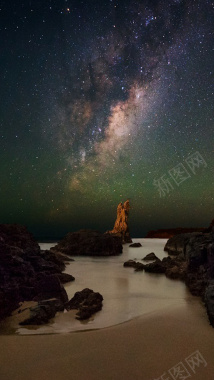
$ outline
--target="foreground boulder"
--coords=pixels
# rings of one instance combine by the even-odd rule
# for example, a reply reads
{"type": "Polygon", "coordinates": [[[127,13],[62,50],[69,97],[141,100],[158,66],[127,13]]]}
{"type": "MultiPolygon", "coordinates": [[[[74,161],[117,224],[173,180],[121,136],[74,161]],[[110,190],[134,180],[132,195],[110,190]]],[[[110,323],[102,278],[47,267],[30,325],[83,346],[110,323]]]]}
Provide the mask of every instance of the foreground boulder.
{"type": "Polygon", "coordinates": [[[103,298],[101,294],[92,290],[88,288],[86,288],[81,291],[75,293],[74,297],[66,304],[65,305],[66,310],[77,309],[78,311],[76,315],[76,318],[80,320],[84,320],[89,318],[96,312],[102,309],[102,304],[103,298]]]}
{"type": "Polygon", "coordinates": [[[19,303],[25,301],[39,301],[50,298],[56,298],[63,303],[68,302],[67,294],[60,281],[60,277],[65,267],[64,261],[57,256],[54,252],[40,250],[40,247],[31,234],[27,231],[26,227],[14,224],[2,224],[0,227],[0,320],[9,315],[14,310],[19,307],[19,303]]]}
{"type": "Polygon", "coordinates": [[[68,255],[72,255],[95,256],[108,256],[121,254],[123,249],[121,237],[116,236],[108,234],[103,234],[97,231],[91,230],[80,230],[76,232],[71,232],[66,235],[56,246],[50,250],[54,252],[56,251],[68,255]]]}
{"type": "Polygon", "coordinates": [[[56,314],[58,311],[62,311],[64,310],[64,306],[62,302],[59,301],[61,300],[54,298],[56,299],[51,299],[38,302],[38,305],[30,308],[29,310],[30,312],[30,316],[24,320],[19,323],[21,325],[40,325],[48,323],[50,319],[54,318],[56,314]]]}
{"type": "Polygon", "coordinates": [[[130,236],[128,222],[129,213],[130,207],[129,200],[128,200],[123,204],[121,201],[119,204],[117,208],[117,217],[114,226],[113,230],[109,231],[107,231],[108,234],[112,234],[121,238],[122,238],[123,243],[132,243],[132,240],[130,236]]]}

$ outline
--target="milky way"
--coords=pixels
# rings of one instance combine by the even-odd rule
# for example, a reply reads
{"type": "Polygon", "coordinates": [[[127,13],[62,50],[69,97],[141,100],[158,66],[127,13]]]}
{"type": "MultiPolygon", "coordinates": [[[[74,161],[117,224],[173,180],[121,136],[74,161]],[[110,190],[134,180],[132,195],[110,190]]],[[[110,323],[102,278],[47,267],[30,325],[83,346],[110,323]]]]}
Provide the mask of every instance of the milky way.
{"type": "MultiPolygon", "coordinates": [[[[117,159],[122,149],[128,144],[133,144],[133,139],[150,111],[157,107],[158,101],[157,92],[159,97],[164,95],[158,90],[164,74],[163,64],[171,65],[171,56],[175,55],[174,60],[180,55],[179,47],[183,52],[185,45],[180,30],[186,28],[189,18],[190,9],[187,13],[183,3],[172,1],[165,10],[166,3],[159,2],[151,7],[147,4],[133,3],[128,2],[125,8],[116,3],[111,7],[110,16],[113,24],[104,34],[102,28],[96,26],[96,17],[93,25],[100,35],[91,40],[84,36],[79,47],[78,56],[79,65],[71,65],[66,80],[67,84],[57,106],[54,135],[55,139],[71,168],[79,169],[70,182],[70,189],[81,188],[81,170],[84,182],[86,173],[96,172],[99,177],[106,167],[118,164],[117,159]]],[[[91,27],[86,24],[86,29],[91,27]]],[[[53,126],[51,123],[51,134],[53,126]]]]}
{"type": "Polygon", "coordinates": [[[133,233],[137,235],[150,228],[184,225],[203,225],[212,217],[213,208],[212,181],[214,140],[213,135],[213,4],[208,0],[110,1],[65,1],[56,2],[50,1],[45,4],[41,1],[33,2],[23,1],[20,8],[14,1],[9,5],[3,1],[0,9],[3,59],[1,64],[2,80],[1,92],[2,166],[2,185],[0,189],[3,202],[2,214],[5,221],[15,221],[24,223],[37,233],[55,228],[59,232],[80,227],[91,227],[108,229],[113,221],[115,207],[119,201],[131,197],[133,233]],[[177,186],[172,186],[162,198],[153,184],[163,176],[168,176],[171,168],[181,163],[185,167],[186,157],[199,151],[208,165],[204,168],[199,167],[197,174],[177,186]],[[34,211],[29,216],[29,207],[34,211]],[[188,216],[184,214],[188,208],[188,216]]]}

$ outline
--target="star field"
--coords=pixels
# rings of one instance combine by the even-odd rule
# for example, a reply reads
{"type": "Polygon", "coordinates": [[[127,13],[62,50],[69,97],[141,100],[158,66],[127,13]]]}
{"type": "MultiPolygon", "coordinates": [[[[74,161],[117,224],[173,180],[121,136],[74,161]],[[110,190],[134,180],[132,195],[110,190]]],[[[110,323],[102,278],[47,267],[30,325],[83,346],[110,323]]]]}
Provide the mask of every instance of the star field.
{"type": "Polygon", "coordinates": [[[213,64],[214,60],[213,11],[214,5],[211,0],[203,0],[103,1],[49,1],[0,2],[1,87],[0,118],[1,159],[0,210],[2,223],[23,223],[38,236],[58,237],[70,230],[81,228],[95,228],[104,231],[113,226],[117,204],[130,198],[131,208],[131,235],[141,237],[150,229],[184,226],[201,227],[208,225],[213,216],[214,131],[213,114],[213,64]],[[177,179],[172,177],[173,170],[178,164],[183,170],[177,179]],[[196,154],[195,169],[188,165],[188,158],[196,154]],[[202,158],[197,162],[197,153],[202,158]]]}

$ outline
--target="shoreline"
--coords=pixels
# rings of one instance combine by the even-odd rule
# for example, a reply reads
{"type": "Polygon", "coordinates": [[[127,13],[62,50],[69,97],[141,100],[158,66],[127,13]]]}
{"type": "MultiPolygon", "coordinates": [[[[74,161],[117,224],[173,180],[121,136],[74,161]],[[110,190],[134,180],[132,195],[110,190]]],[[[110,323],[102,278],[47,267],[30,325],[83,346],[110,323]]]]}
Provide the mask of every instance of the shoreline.
{"type": "MultiPolygon", "coordinates": [[[[122,325],[138,318],[147,316],[177,307],[198,304],[205,310],[205,306],[199,297],[193,296],[184,282],[179,279],[169,279],[162,274],[138,273],[134,273],[132,268],[123,268],[122,263],[129,258],[139,260],[142,258],[149,249],[151,241],[157,240],[157,244],[155,251],[161,259],[167,255],[159,246],[160,239],[135,239],[135,241],[141,241],[143,246],[137,249],[126,247],[123,254],[123,260],[119,257],[105,258],[103,263],[97,260],[91,260],[87,257],[78,257],[72,264],[66,267],[65,272],[75,276],[76,282],[64,285],[70,299],[74,293],[85,287],[87,287],[97,290],[99,284],[99,291],[104,295],[104,300],[103,309],[97,313],[88,321],[81,322],[75,319],[75,311],[63,312],[57,313],[54,319],[50,320],[47,324],[31,326],[19,326],[19,322],[27,317],[26,312],[19,313],[18,309],[14,311],[13,316],[8,317],[0,323],[0,336],[19,335],[27,336],[44,335],[55,335],[78,332],[94,331],[122,325]],[[87,266],[87,279],[82,273],[82,266],[85,262],[87,266]],[[116,271],[113,278],[111,266],[105,264],[105,262],[111,263],[116,271]],[[100,272],[108,281],[108,283],[102,284],[100,272]],[[124,300],[122,306],[117,301],[124,300]],[[90,276],[91,272],[95,276],[90,276]],[[161,292],[157,291],[161,288],[161,292]]],[[[24,309],[32,305],[32,301],[23,303],[19,309],[24,309]]],[[[207,324],[209,324],[209,320],[206,313],[207,324]]],[[[161,241],[161,246],[165,243],[161,241]]]]}
{"type": "MultiPolygon", "coordinates": [[[[161,314],[182,306],[185,307],[190,305],[199,305],[204,309],[203,303],[199,297],[194,298],[176,300],[174,303],[164,304],[156,309],[148,311],[142,314],[134,316],[116,323],[109,324],[101,326],[88,328],[76,328],[81,325],[81,321],[75,319],[75,315],[77,310],[71,310],[65,313],[60,312],[48,323],[43,325],[21,326],[20,327],[19,322],[29,316],[29,312],[28,308],[37,304],[36,302],[30,301],[25,302],[21,305],[19,309],[15,310],[13,314],[4,320],[0,322],[0,337],[5,336],[41,336],[71,334],[82,333],[94,331],[98,331],[106,329],[109,329],[126,324],[139,319],[146,319],[151,316],[161,314]],[[73,318],[73,323],[75,323],[75,329],[63,331],[63,330],[56,331],[52,328],[56,320],[59,324],[63,324],[63,316],[69,315],[69,318],[73,318]],[[18,311],[21,309],[25,310],[23,312],[24,316],[18,311]],[[53,329],[53,331],[48,331],[48,329],[53,329]]],[[[91,320],[87,322],[83,321],[82,323],[87,326],[101,313],[102,315],[102,311],[95,313],[91,320]]],[[[206,313],[207,323],[209,324],[208,318],[206,313]]]]}
{"type": "MultiPolygon", "coordinates": [[[[136,298],[136,307],[140,302],[146,312],[119,323],[97,328],[89,324],[89,329],[66,332],[66,317],[61,332],[45,332],[22,334],[18,330],[15,334],[0,335],[0,380],[49,380],[53,379],[62,380],[117,380],[121,378],[125,380],[173,380],[171,372],[179,362],[194,380],[213,380],[214,366],[213,360],[214,354],[214,329],[210,326],[205,307],[199,297],[192,296],[185,284],[181,285],[180,280],[172,280],[162,277],[145,273],[133,274],[132,270],[124,270],[117,258],[113,258],[112,262],[116,271],[115,276],[116,281],[113,288],[108,288],[109,294],[108,300],[112,302],[112,295],[118,292],[116,300],[124,286],[124,296],[130,290],[130,301],[136,298]],[[192,369],[188,367],[187,358],[196,353],[201,356],[201,361],[192,369]],[[160,288],[163,296],[157,292],[160,288]],[[124,284],[124,276],[128,278],[124,284]]],[[[82,266],[85,261],[87,265],[87,273],[90,273],[89,264],[85,258],[81,258],[79,267],[77,260],[69,267],[76,278],[76,284],[72,284],[70,290],[74,291],[75,287],[82,287],[85,280],[82,274],[82,266]]],[[[112,275],[111,266],[104,265],[105,271],[96,270],[97,279],[87,278],[87,285],[92,286],[92,280],[103,286],[102,293],[106,288],[106,283],[100,283],[100,273],[109,280],[109,286],[112,286],[112,275]]],[[[142,254],[141,250],[127,250],[124,254],[132,258],[141,258],[142,254]]],[[[102,269],[102,263],[93,259],[92,268],[95,264],[97,269],[102,269]]],[[[110,303],[110,311],[112,315],[114,304],[110,303]]],[[[102,310],[100,316],[104,317],[106,310],[102,310]]],[[[145,244],[142,248],[148,250],[149,245],[145,244]]],[[[16,319],[21,318],[16,309],[16,319]]],[[[106,317],[112,316],[107,313],[106,317]]],[[[58,323],[62,322],[59,317],[58,323]]],[[[161,255],[166,255],[161,251],[161,255]]],[[[69,286],[65,289],[69,290],[69,286]]]]}
{"type": "Polygon", "coordinates": [[[198,349],[207,364],[206,368],[202,363],[195,369],[195,373],[191,372],[192,379],[198,380],[204,377],[208,380],[213,380],[214,366],[213,360],[214,352],[214,330],[207,322],[206,312],[201,304],[191,302],[187,305],[181,305],[135,318],[115,326],[78,333],[18,336],[14,335],[1,336],[0,343],[0,378],[4,380],[47,380],[54,378],[61,380],[69,379],[77,380],[109,380],[122,378],[126,380],[135,379],[151,380],[159,378],[166,372],[164,379],[172,379],[167,371],[180,362],[185,363],[185,359],[198,349]]]}

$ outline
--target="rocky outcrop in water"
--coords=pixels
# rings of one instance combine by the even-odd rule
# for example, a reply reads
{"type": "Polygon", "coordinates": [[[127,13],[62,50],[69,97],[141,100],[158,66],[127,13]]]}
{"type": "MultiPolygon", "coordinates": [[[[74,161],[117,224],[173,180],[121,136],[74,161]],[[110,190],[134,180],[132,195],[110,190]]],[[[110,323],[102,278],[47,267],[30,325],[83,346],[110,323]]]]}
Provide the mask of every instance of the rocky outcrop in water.
{"type": "Polygon", "coordinates": [[[130,236],[128,222],[129,213],[130,207],[129,200],[128,200],[123,204],[121,201],[119,204],[117,208],[117,217],[114,226],[113,230],[107,232],[107,233],[112,234],[116,236],[118,236],[122,238],[123,243],[132,243],[132,240],[130,236]]]}
{"type": "Polygon", "coordinates": [[[71,279],[63,277],[62,271],[65,269],[64,261],[57,256],[54,252],[40,250],[40,247],[33,237],[24,226],[12,224],[1,224],[0,227],[0,319],[7,316],[18,307],[20,302],[33,300],[40,301],[51,298],[57,298],[63,304],[68,301],[67,293],[61,283],[71,279]]]}
{"type": "Polygon", "coordinates": [[[133,243],[128,246],[134,248],[142,247],[141,243],[137,242],[138,243],[133,243]]]}
{"type": "Polygon", "coordinates": [[[142,270],[144,269],[144,264],[140,263],[141,262],[137,262],[134,260],[129,260],[126,262],[124,262],[123,266],[126,267],[131,267],[135,269],[142,270]]]}
{"type": "Polygon", "coordinates": [[[152,252],[148,254],[141,260],[148,261],[152,260],[156,260],[159,258],[154,254],[156,253],[152,252]]]}
{"type": "Polygon", "coordinates": [[[166,245],[165,248],[168,252],[170,254],[177,258],[186,262],[186,273],[184,279],[192,294],[204,297],[205,291],[210,282],[214,277],[214,242],[213,235],[210,233],[205,234],[201,233],[195,234],[189,234],[189,237],[185,236],[178,241],[175,237],[169,240],[166,245]],[[181,245],[183,240],[183,246],[181,245]]]}
{"type": "Polygon", "coordinates": [[[79,310],[78,311],[76,315],[76,318],[80,320],[84,320],[89,318],[96,312],[101,310],[102,308],[102,304],[103,298],[101,294],[90,289],[86,288],[81,291],[77,292],[76,292],[74,296],[65,306],[67,310],[75,309],[79,310]]]}
{"type": "Polygon", "coordinates": [[[80,230],[76,232],[71,232],[66,235],[56,246],[51,249],[52,252],[60,252],[67,255],[72,255],[95,256],[108,256],[121,254],[123,249],[121,237],[108,234],[103,234],[97,231],[91,230],[80,230]]]}
{"type": "Polygon", "coordinates": [[[151,273],[163,273],[168,277],[172,279],[179,279],[184,281],[193,295],[201,296],[205,304],[210,322],[214,328],[214,222],[212,221],[206,233],[199,232],[180,234],[174,236],[168,240],[164,248],[170,256],[166,257],[162,260],[156,259],[152,263],[145,265],[132,260],[124,263],[124,267],[133,267],[137,271],[143,271],[151,273]]]}

